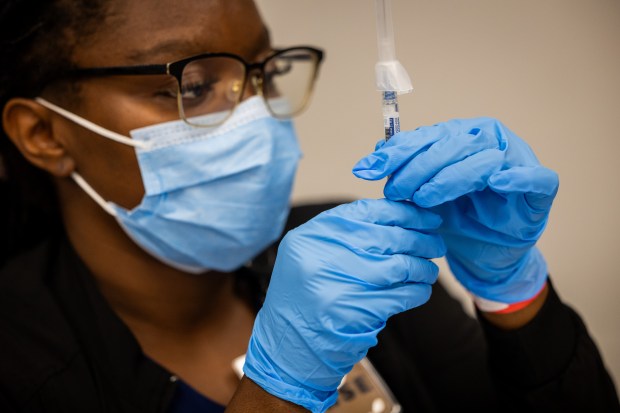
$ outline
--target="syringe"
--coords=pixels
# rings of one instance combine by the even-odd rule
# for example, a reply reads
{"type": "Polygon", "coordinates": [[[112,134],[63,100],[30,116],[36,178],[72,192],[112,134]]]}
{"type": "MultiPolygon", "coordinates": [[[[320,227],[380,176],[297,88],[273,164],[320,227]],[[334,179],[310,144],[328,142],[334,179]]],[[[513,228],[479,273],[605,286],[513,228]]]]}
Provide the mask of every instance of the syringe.
{"type": "Polygon", "coordinates": [[[393,135],[400,132],[400,121],[397,96],[397,93],[393,91],[383,91],[383,113],[385,136],[386,141],[390,139],[393,135]]]}
{"type": "Polygon", "coordinates": [[[404,67],[396,58],[392,20],[391,4],[391,0],[375,0],[377,23],[377,35],[379,59],[375,68],[377,89],[383,93],[383,110],[385,134],[386,140],[389,140],[392,136],[400,131],[400,124],[397,95],[412,92],[413,88],[408,74],[404,67]]]}

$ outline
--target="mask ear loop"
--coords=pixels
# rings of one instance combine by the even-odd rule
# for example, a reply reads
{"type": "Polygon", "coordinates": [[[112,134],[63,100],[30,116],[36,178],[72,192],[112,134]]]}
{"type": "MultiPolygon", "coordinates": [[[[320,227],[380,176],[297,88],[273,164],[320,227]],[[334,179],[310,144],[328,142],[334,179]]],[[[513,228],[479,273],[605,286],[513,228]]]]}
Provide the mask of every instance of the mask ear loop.
{"type": "MultiPolygon", "coordinates": [[[[48,109],[85,128],[102,136],[117,142],[141,149],[145,149],[150,146],[144,142],[137,141],[125,136],[109,130],[102,127],[68,111],[40,97],[36,97],[35,101],[48,109]]],[[[97,204],[113,217],[117,217],[117,211],[107,202],[85,181],[81,175],[76,172],[72,172],[71,177],[97,204]]]]}
{"type": "Polygon", "coordinates": [[[113,217],[117,217],[117,213],[115,209],[107,202],[86,182],[81,175],[76,172],[72,172],[71,176],[74,181],[101,207],[108,213],[113,217]]]}
{"type": "Polygon", "coordinates": [[[35,101],[48,109],[85,128],[100,135],[120,143],[141,149],[147,149],[149,146],[146,142],[136,141],[128,137],[104,128],[75,114],[68,111],[40,97],[36,97],[35,101]]]}

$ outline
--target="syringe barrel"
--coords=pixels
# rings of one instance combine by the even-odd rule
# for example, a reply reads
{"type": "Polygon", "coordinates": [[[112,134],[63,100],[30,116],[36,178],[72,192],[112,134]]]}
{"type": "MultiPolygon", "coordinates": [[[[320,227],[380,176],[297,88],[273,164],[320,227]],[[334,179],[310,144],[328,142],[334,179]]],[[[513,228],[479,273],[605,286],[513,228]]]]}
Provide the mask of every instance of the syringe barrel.
{"type": "Polygon", "coordinates": [[[396,60],[393,26],[391,4],[391,0],[375,0],[377,23],[377,35],[379,58],[379,62],[391,61],[396,60]]]}
{"type": "Polygon", "coordinates": [[[383,94],[382,104],[384,123],[385,140],[387,141],[394,135],[400,132],[400,118],[399,113],[397,93],[393,91],[385,91],[383,94]]]}

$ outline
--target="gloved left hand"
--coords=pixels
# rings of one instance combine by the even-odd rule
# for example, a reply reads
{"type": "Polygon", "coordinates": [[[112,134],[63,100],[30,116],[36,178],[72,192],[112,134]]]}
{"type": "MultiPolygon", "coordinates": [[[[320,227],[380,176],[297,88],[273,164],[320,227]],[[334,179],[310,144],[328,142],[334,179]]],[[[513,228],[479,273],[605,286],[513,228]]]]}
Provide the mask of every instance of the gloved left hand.
{"type": "Polygon", "coordinates": [[[357,201],[325,212],[285,236],[279,248],[275,266],[265,302],[256,319],[243,370],[247,376],[271,394],[305,407],[313,412],[323,412],[336,401],[337,387],[343,377],[378,342],[376,337],[390,316],[425,303],[430,297],[432,283],[436,281],[438,269],[428,258],[441,257],[445,252],[445,244],[434,231],[442,221],[436,214],[410,205],[383,199],[357,201]]]}
{"type": "Polygon", "coordinates": [[[360,160],[353,169],[354,174],[362,179],[375,180],[390,176],[384,190],[385,197],[394,200],[409,200],[422,207],[430,208],[444,219],[440,231],[448,247],[447,260],[454,275],[474,296],[492,301],[505,307],[509,304],[526,301],[536,295],[543,288],[547,275],[547,266],[542,254],[534,246],[545,228],[551,206],[559,185],[557,174],[541,165],[528,145],[500,122],[489,117],[466,120],[455,120],[398,134],[386,143],[379,143],[375,152],[360,160]]]}

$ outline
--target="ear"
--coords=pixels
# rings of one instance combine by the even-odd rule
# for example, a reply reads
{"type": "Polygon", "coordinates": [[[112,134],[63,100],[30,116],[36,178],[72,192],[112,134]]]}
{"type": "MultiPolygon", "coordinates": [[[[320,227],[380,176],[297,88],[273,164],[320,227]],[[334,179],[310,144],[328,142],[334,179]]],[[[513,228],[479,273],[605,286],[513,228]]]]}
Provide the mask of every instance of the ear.
{"type": "Polygon", "coordinates": [[[54,130],[52,122],[55,115],[32,99],[14,98],[8,101],[4,107],[2,115],[2,124],[7,135],[27,160],[34,165],[48,172],[54,176],[61,177],[69,176],[75,168],[75,161],[69,154],[64,143],[54,135],[54,130]]]}

